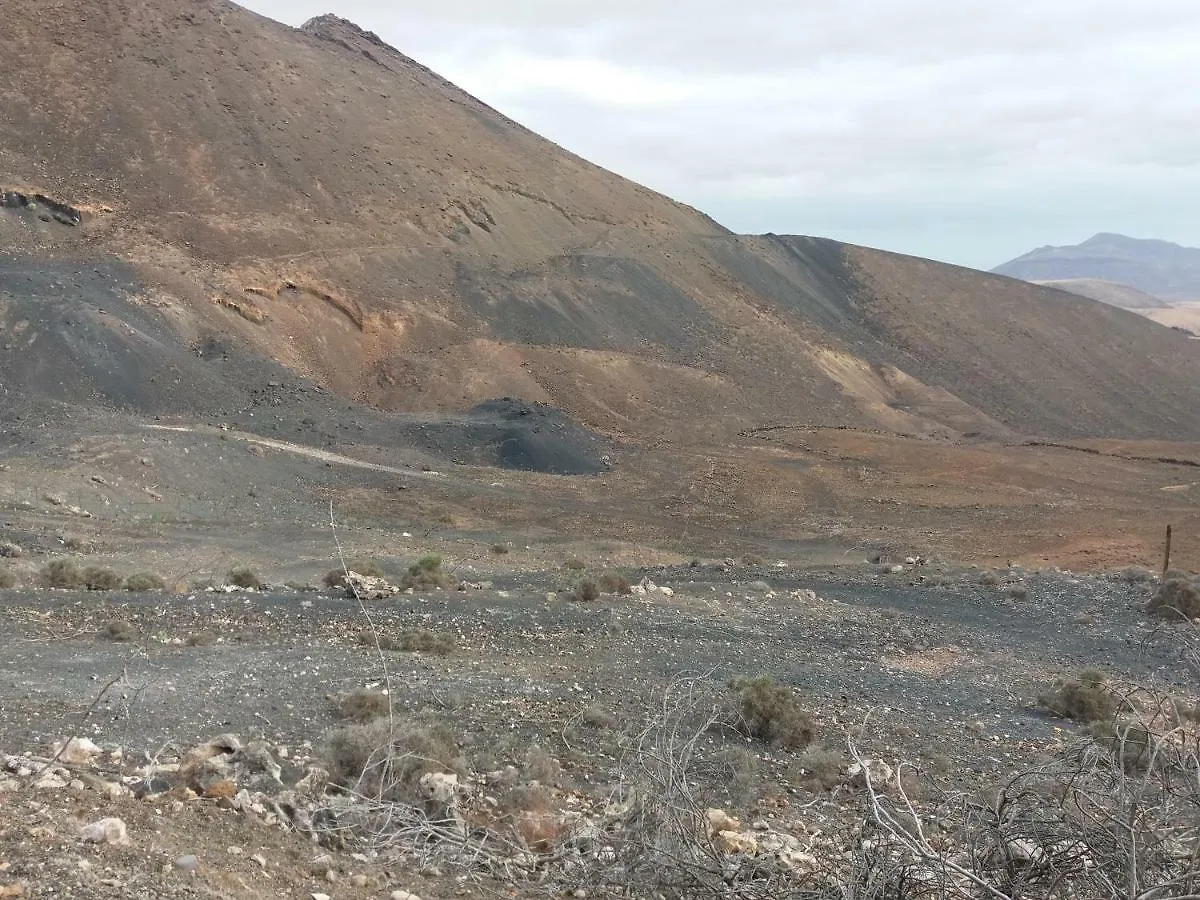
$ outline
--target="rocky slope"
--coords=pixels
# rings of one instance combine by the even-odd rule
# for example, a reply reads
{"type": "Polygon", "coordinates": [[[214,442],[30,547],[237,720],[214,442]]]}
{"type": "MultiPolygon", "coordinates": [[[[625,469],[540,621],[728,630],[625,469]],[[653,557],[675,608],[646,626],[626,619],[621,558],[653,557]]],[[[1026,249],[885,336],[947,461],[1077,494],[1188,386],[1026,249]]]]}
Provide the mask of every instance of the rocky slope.
{"type": "Polygon", "coordinates": [[[614,438],[726,441],[748,428],[778,423],[844,424],[910,433],[1200,438],[1200,347],[1133,315],[998,277],[809,238],[735,236],[702,214],[591,165],[519,126],[364,31],[332,16],[293,30],[220,0],[103,0],[80,9],[14,0],[6,23],[14,43],[30,51],[0,58],[6,113],[0,128],[0,165],[5,193],[0,238],[21,267],[53,257],[78,266],[78,316],[38,318],[34,295],[20,281],[6,283],[3,311],[8,370],[25,372],[22,394],[161,413],[165,404],[183,415],[230,406],[280,367],[352,400],[407,413],[457,413],[504,395],[549,404],[614,438]],[[62,379],[59,360],[75,360],[82,344],[67,337],[85,319],[92,380],[62,379]],[[89,272],[119,266],[121,287],[92,291],[89,272]],[[160,388],[168,382],[185,386],[169,403],[160,388]]]}

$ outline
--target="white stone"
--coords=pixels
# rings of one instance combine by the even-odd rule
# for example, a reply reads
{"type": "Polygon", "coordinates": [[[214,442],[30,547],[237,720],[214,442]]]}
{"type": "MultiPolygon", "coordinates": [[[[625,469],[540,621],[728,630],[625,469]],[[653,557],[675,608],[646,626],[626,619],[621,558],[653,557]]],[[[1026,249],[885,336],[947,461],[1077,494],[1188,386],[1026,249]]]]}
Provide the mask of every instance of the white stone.
{"type": "Polygon", "coordinates": [[[107,817],[85,826],[80,831],[80,837],[85,843],[110,844],[128,844],[127,825],[119,818],[107,817]]]}
{"type": "Polygon", "coordinates": [[[61,762],[66,765],[86,765],[103,752],[101,748],[89,739],[85,737],[72,737],[65,745],[60,741],[52,745],[52,754],[61,762]]]}

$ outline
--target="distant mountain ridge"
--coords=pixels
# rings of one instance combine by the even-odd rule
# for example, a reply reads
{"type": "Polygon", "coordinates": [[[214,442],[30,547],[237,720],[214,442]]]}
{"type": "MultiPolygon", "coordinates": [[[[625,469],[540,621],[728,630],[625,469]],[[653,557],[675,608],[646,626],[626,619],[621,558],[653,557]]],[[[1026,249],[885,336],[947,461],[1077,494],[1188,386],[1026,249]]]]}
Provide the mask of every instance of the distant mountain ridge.
{"type": "Polygon", "coordinates": [[[1184,300],[1200,298],[1200,250],[1157,239],[1139,239],[1111,233],[1100,233],[1078,245],[1042,247],[992,269],[994,273],[1039,283],[1080,279],[1106,281],[1128,286],[1165,300],[1184,300]]]}

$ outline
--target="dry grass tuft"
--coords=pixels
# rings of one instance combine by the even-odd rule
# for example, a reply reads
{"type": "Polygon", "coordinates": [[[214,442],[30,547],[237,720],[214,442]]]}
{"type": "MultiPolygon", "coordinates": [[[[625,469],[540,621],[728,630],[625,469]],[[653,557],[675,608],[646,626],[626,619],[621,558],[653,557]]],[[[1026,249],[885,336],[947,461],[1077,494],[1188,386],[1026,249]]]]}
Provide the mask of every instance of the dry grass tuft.
{"type": "Polygon", "coordinates": [[[6,568],[0,569],[0,589],[5,590],[15,588],[17,584],[17,578],[14,572],[6,568]]]}

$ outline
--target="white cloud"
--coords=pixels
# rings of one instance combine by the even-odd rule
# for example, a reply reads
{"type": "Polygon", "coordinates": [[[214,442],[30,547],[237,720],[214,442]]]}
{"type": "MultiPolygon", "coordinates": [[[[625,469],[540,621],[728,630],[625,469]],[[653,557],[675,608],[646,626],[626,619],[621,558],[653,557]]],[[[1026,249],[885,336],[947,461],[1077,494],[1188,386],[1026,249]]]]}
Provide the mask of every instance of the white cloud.
{"type": "MultiPolygon", "coordinates": [[[[818,233],[985,267],[1037,245],[1078,241],[1097,231],[1122,231],[1200,245],[1200,134],[1193,87],[1200,78],[1200,5],[1193,0],[1007,0],[840,0],[836,3],[757,0],[747,2],[616,0],[601,4],[553,0],[462,0],[458,3],[396,5],[368,0],[345,0],[337,10],[531,128],[598,163],[693,204],[738,230],[818,233]]],[[[251,7],[294,24],[326,10],[310,1],[251,0],[251,7]]]]}

